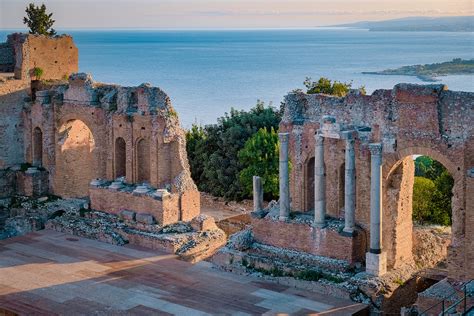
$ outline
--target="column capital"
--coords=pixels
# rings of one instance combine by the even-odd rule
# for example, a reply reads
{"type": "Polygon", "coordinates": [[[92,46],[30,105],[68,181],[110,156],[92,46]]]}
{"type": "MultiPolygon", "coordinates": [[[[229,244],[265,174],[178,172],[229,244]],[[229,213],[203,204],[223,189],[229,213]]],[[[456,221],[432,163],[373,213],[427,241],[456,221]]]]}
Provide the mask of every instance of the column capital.
{"type": "Polygon", "coordinates": [[[324,138],[320,131],[319,131],[315,133],[314,136],[316,143],[316,145],[322,145],[324,140],[324,138]]]}
{"type": "Polygon", "coordinates": [[[285,132],[287,133],[280,133],[278,134],[279,138],[279,141],[282,142],[288,142],[289,140],[289,133],[285,132]]]}
{"type": "Polygon", "coordinates": [[[382,153],[382,149],[383,147],[381,143],[370,143],[369,145],[369,149],[371,153],[372,156],[380,156],[382,153]]]}

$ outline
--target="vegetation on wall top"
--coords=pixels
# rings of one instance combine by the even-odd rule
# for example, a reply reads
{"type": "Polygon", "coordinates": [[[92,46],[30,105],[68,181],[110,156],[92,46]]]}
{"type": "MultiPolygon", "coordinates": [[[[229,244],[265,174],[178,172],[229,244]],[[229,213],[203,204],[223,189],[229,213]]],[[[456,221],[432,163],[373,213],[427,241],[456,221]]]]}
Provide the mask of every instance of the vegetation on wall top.
{"type": "Polygon", "coordinates": [[[55,22],[52,18],[53,13],[47,13],[45,4],[36,7],[34,3],[30,3],[27,7],[25,11],[27,16],[23,18],[23,23],[27,25],[30,29],[29,34],[41,35],[52,36],[56,35],[56,31],[52,27],[55,22]]]}

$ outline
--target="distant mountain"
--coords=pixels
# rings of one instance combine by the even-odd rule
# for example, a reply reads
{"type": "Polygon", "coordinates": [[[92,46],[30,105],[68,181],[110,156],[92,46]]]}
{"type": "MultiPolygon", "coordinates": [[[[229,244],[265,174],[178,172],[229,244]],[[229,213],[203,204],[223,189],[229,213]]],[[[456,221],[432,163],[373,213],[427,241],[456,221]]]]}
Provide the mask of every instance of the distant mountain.
{"type": "Polygon", "coordinates": [[[474,16],[457,16],[455,17],[413,17],[389,20],[381,21],[365,21],[347,24],[337,25],[339,27],[348,27],[369,29],[371,31],[435,31],[458,32],[474,32],[474,16]]]}

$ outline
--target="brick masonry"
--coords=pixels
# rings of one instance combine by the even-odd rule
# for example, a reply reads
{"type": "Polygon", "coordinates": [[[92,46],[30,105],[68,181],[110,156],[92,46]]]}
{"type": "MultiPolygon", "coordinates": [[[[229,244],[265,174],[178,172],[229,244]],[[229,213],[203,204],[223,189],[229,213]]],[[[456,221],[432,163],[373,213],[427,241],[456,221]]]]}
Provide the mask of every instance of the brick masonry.
{"type": "Polygon", "coordinates": [[[150,194],[142,194],[138,195],[130,191],[121,190],[117,191],[106,188],[100,188],[90,187],[89,194],[92,209],[105,211],[113,214],[120,215],[122,211],[127,210],[133,211],[139,214],[149,214],[154,217],[158,224],[163,225],[168,225],[181,220],[188,221],[197,216],[200,210],[199,205],[199,192],[197,192],[197,197],[191,192],[182,195],[176,194],[169,194],[161,199],[157,199],[150,194]],[[181,207],[186,203],[194,206],[192,207],[181,207]],[[190,197],[191,193],[194,196],[190,197]]]}
{"type": "MultiPolygon", "coordinates": [[[[356,221],[369,235],[370,213],[370,154],[367,144],[374,142],[383,142],[383,246],[387,251],[388,268],[400,266],[405,261],[411,261],[412,236],[411,207],[413,176],[413,164],[408,158],[415,154],[426,155],[441,162],[449,171],[455,181],[453,192],[453,234],[448,256],[450,276],[457,279],[474,278],[474,235],[472,231],[474,215],[472,196],[472,179],[468,175],[474,166],[474,149],[473,127],[474,93],[450,91],[444,85],[424,85],[398,84],[391,90],[378,90],[368,96],[352,92],[343,98],[321,95],[308,95],[302,92],[292,92],[285,97],[285,114],[280,126],[280,132],[290,132],[290,159],[293,165],[290,176],[291,208],[296,211],[308,211],[312,208],[311,161],[314,156],[314,134],[319,128],[323,116],[331,114],[344,129],[356,129],[360,131],[355,142],[356,164],[356,221]]],[[[343,219],[343,185],[344,141],[337,139],[325,139],[326,190],[327,212],[331,216],[343,219]]]]}
{"type": "Polygon", "coordinates": [[[315,228],[311,224],[293,221],[283,222],[269,217],[261,218],[256,218],[252,217],[251,222],[253,235],[256,242],[282,248],[300,251],[315,255],[344,260],[350,263],[364,262],[366,242],[361,231],[356,231],[355,237],[350,237],[342,236],[337,229],[331,228],[315,228]]]}

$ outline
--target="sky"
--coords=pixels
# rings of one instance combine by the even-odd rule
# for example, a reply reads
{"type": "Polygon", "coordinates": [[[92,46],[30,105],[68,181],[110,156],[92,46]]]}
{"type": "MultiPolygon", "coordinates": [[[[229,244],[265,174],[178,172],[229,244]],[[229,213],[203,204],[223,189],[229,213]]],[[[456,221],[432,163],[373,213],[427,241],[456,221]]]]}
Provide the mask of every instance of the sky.
{"type": "Polygon", "coordinates": [[[470,0],[212,0],[46,0],[42,1],[28,0],[0,0],[0,29],[15,28],[24,28],[22,21],[26,5],[31,2],[38,4],[45,3],[49,11],[54,13],[53,17],[56,21],[55,29],[100,28],[243,28],[283,28],[325,26],[367,20],[383,20],[411,16],[453,16],[474,14],[474,1],[470,0]]]}

